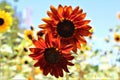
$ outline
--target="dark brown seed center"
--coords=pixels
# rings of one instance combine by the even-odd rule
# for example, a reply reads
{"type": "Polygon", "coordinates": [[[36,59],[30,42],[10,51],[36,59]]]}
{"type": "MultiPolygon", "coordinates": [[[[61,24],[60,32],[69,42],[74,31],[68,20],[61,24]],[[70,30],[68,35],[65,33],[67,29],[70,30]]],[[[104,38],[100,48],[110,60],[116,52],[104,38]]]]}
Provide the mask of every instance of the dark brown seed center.
{"type": "Polygon", "coordinates": [[[27,35],[30,40],[34,39],[33,38],[31,34],[27,35]]]}
{"type": "Polygon", "coordinates": [[[45,59],[48,63],[54,64],[58,63],[60,59],[59,60],[60,55],[58,51],[54,48],[49,48],[45,49],[44,55],[45,59]]]}
{"type": "Polygon", "coordinates": [[[0,25],[3,25],[4,23],[4,19],[0,18],[0,25]]]}
{"type": "Polygon", "coordinates": [[[75,28],[75,27],[72,21],[64,19],[65,20],[60,21],[57,25],[57,33],[62,37],[67,38],[73,36],[75,28]]]}
{"type": "Polygon", "coordinates": [[[116,37],[115,40],[118,41],[120,40],[120,38],[118,37],[116,37]]]}

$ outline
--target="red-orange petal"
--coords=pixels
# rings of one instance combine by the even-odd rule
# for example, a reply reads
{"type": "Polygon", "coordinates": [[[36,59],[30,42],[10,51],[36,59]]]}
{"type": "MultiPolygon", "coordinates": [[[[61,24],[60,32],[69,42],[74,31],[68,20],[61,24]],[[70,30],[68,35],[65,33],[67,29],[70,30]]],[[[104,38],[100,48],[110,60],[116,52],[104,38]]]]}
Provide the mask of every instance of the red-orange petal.
{"type": "Polygon", "coordinates": [[[33,65],[36,67],[40,66],[39,63],[40,62],[37,62],[33,65]]]}
{"type": "Polygon", "coordinates": [[[58,16],[53,14],[52,12],[48,11],[47,12],[48,16],[53,20],[59,21],[60,20],[58,16]]]}
{"type": "Polygon", "coordinates": [[[73,21],[78,21],[82,20],[86,17],[86,13],[82,13],[84,14],[78,14],[74,19],[73,17],[73,21]]]}
{"type": "Polygon", "coordinates": [[[53,46],[59,49],[60,49],[60,39],[59,38],[55,38],[55,39],[52,43],[53,46]]]}
{"type": "Polygon", "coordinates": [[[71,56],[71,54],[63,54],[63,55],[67,60],[71,60],[75,57],[71,56]]]}
{"type": "Polygon", "coordinates": [[[64,6],[63,9],[63,13],[62,14],[63,18],[66,18],[67,17],[65,11],[66,13],[67,6],[64,6]]]}
{"type": "Polygon", "coordinates": [[[73,66],[74,64],[70,62],[66,63],[70,66],[73,66]]]}
{"type": "Polygon", "coordinates": [[[89,30],[81,29],[80,29],[79,30],[79,34],[82,36],[89,36],[93,33],[89,32],[89,30]]]}
{"type": "Polygon", "coordinates": [[[58,69],[59,66],[57,64],[56,69],[56,70],[58,77],[60,76],[59,71],[59,67],[58,69]]]}
{"type": "Polygon", "coordinates": [[[38,40],[33,40],[33,44],[38,48],[39,48],[43,49],[45,46],[44,42],[40,41],[42,42],[36,41],[38,40]]]}
{"type": "Polygon", "coordinates": [[[73,47],[72,51],[76,53],[77,51],[76,38],[75,40],[74,38],[70,40],[70,44],[74,45],[73,46],[73,47]]]}
{"type": "Polygon", "coordinates": [[[80,36],[79,35],[79,39],[80,43],[85,44],[87,43],[84,37],[80,36]]]}
{"type": "Polygon", "coordinates": [[[45,29],[49,27],[48,24],[42,24],[37,27],[44,29],[45,29]]]}
{"type": "Polygon", "coordinates": [[[46,64],[43,70],[43,74],[46,75],[50,72],[50,67],[46,64]]]}
{"type": "Polygon", "coordinates": [[[58,15],[58,13],[57,9],[53,6],[51,4],[50,8],[52,12],[54,15],[58,15]]]}
{"type": "Polygon", "coordinates": [[[68,18],[70,15],[72,11],[72,7],[70,5],[69,7],[65,7],[64,16],[64,18],[68,18]]]}
{"type": "Polygon", "coordinates": [[[58,78],[57,67],[55,64],[52,68],[54,68],[52,70],[52,74],[57,78],[58,78]]]}
{"type": "Polygon", "coordinates": [[[74,21],[74,24],[77,26],[83,26],[87,25],[90,21],[91,20],[84,20],[80,21],[74,21]]]}
{"type": "Polygon", "coordinates": [[[63,77],[63,72],[61,67],[59,66],[57,66],[60,78],[61,77],[63,77]]]}
{"type": "Polygon", "coordinates": [[[38,67],[39,66],[42,70],[46,64],[46,63],[43,57],[39,59],[34,65],[36,67],[38,67]]]}
{"type": "Polygon", "coordinates": [[[45,66],[47,63],[44,58],[43,56],[42,58],[40,58],[36,64],[33,65],[36,67],[37,67],[37,65],[43,70],[45,66]]]}
{"type": "Polygon", "coordinates": [[[44,49],[46,46],[45,42],[42,37],[38,37],[38,41],[36,40],[33,41],[34,45],[38,48],[44,49]]]}
{"type": "Polygon", "coordinates": [[[83,25],[85,26],[76,26],[76,29],[82,28],[80,29],[90,30],[92,27],[88,25],[83,25]]]}
{"type": "Polygon", "coordinates": [[[64,6],[60,5],[58,7],[58,13],[61,17],[63,12],[63,7],[64,6]]]}
{"type": "Polygon", "coordinates": [[[47,34],[46,34],[45,38],[45,42],[48,48],[49,47],[53,47],[52,41],[53,43],[54,39],[51,33],[47,34]]]}
{"type": "Polygon", "coordinates": [[[73,11],[71,15],[72,15],[78,12],[79,10],[79,6],[77,6],[77,8],[76,6],[74,10],[73,8],[73,11]]]}
{"type": "Polygon", "coordinates": [[[32,60],[38,60],[42,58],[43,57],[43,53],[39,54],[38,56],[34,54],[33,54],[28,55],[34,59],[32,60]]]}
{"type": "Polygon", "coordinates": [[[79,40],[79,38],[76,42],[76,45],[79,50],[81,48],[81,44],[79,40]]]}
{"type": "Polygon", "coordinates": [[[47,10],[47,15],[52,19],[54,19],[52,15],[53,15],[52,12],[48,11],[47,10]]]}
{"type": "Polygon", "coordinates": [[[77,15],[81,15],[83,10],[81,9],[77,11],[75,11],[77,12],[73,14],[73,12],[69,18],[71,20],[73,20],[77,15]]]}
{"type": "Polygon", "coordinates": [[[30,48],[30,50],[33,54],[37,55],[41,54],[44,50],[39,48],[30,48]]]}
{"type": "Polygon", "coordinates": [[[69,71],[66,65],[61,65],[60,64],[61,68],[62,66],[65,72],[69,72],[69,71]]]}
{"type": "Polygon", "coordinates": [[[82,28],[82,29],[89,30],[92,28],[91,26],[87,25],[83,27],[82,28]]]}
{"type": "Polygon", "coordinates": [[[73,48],[72,44],[68,44],[70,45],[67,45],[63,48],[61,48],[63,54],[66,53],[64,54],[69,54],[70,50],[74,49],[73,48]]]}
{"type": "Polygon", "coordinates": [[[49,18],[42,18],[43,21],[49,24],[52,24],[53,22],[54,21],[49,18]]]}

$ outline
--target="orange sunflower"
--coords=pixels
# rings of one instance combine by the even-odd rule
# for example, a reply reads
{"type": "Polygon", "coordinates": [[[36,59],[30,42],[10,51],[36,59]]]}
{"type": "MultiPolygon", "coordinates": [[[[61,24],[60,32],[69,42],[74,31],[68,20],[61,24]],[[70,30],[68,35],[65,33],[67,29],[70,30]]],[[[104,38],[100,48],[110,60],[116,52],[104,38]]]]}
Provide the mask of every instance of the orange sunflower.
{"type": "Polygon", "coordinates": [[[49,33],[54,33],[52,34],[56,36],[54,37],[60,37],[62,45],[63,46],[67,45],[68,44],[73,44],[73,51],[76,52],[77,52],[77,48],[80,48],[81,44],[86,44],[86,40],[85,40],[84,36],[90,36],[92,33],[89,31],[91,28],[92,27],[87,24],[91,21],[89,20],[84,20],[85,16],[86,18],[86,13],[83,13],[83,10],[78,6],[73,9],[72,8],[71,6],[65,6],[59,5],[57,9],[53,6],[50,6],[50,10],[52,10],[47,12],[47,13],[49,17],[50,18],[45,18],[41,19],[46,23],[44,24],[39,25],[39,27],[45,30],[49,33]]]}
{"type": "Polygon", "coordinates": [[[116,42],[120,42],[120,33],[115,33],[114,35],[114,39],[116,42]]]}
{"type": "Polygon", "coordinates": [[[63,77],[63,69],[65,72],[69,72],[68,67],[67,69],[67,65],[71,66],[74,65],[70,62],[69,61],[73,59],[73,56],[71,56],[70,51],[73,48],[71,44],[67,45],[63,47],[60,45],[60,41],[57,37],[57,39],[52,39],[51,35],[49,34],[48,33],[45,37],[45,41],[43,38],[39,37],[38,36],[38,40],[33,40],[33,42],[35,46],[35,48],[30,48],[30,51],[33,53],[28,56],[32,57],[35,61],[36,60],[38,61],[33,65],[36,67],[40,67],[40,68],[43,72],[44,75],[47,75],[49,73],[54,76],[58,78],[59,76],[62,77],[63,77]]]}
{"type": "Polygon", "coordinates": [[[118,12],[117,15],[118,19],[120,19],[120,12],[118,12]]]}

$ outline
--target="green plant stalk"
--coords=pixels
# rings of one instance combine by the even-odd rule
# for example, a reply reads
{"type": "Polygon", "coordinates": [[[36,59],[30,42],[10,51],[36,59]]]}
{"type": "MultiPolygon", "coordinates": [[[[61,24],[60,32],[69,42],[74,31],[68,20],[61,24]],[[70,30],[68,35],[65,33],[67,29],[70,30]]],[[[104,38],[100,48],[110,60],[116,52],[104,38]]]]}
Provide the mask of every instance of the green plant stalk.
{"type": "Polygon", "coordinates": [[[66,75],[66,80],[69,80],[69,76],[67,72],[66,75]]]}

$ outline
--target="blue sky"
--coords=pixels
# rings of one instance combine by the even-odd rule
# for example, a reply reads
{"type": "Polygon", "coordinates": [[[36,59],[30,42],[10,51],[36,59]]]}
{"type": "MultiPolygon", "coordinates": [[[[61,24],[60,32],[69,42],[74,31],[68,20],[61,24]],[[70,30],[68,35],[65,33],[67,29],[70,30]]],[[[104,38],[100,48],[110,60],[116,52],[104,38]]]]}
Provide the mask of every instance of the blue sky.
{"type": "MultiPolygon", "coordinates": [[[[108,33],[108,29],[111,27],[115,27],[115,26],[120,24],[120,22],[117,18],[117,12],[119,12],[120,10],[120,0],[114,0],[116,1],[110,0],[105,0],[107,1],[103,0],[41,0],[43,1],[37,0],[20,0],[18,1],[20,2],[16,3],[12,0],[5,0],[9,2],[14,6],[17,6],[20,11],[21,9],[21,11],[28,7],[32,9],[32,17],[31,15],[33,24],[36,27],[38,27],[39,24],[44,23],[40,20],[42,19],[40,18],[47,17],[47,13],[46,15],[47,10],[51,10],[49,8],[50,5],[54,5],[56,8],[59,4],[66,5],[71,5],[74,9],[74,7],[79,6],[83,9],[83,11],[87,13],[87,15],[86,19],[90,19],[91,21],[90,25],[94,27],[95,29],[95,35],[97,35],[99,37],[103,37],[108,33]]],[[[3,0],[0,0],[1,1],[3,0]]]]}

